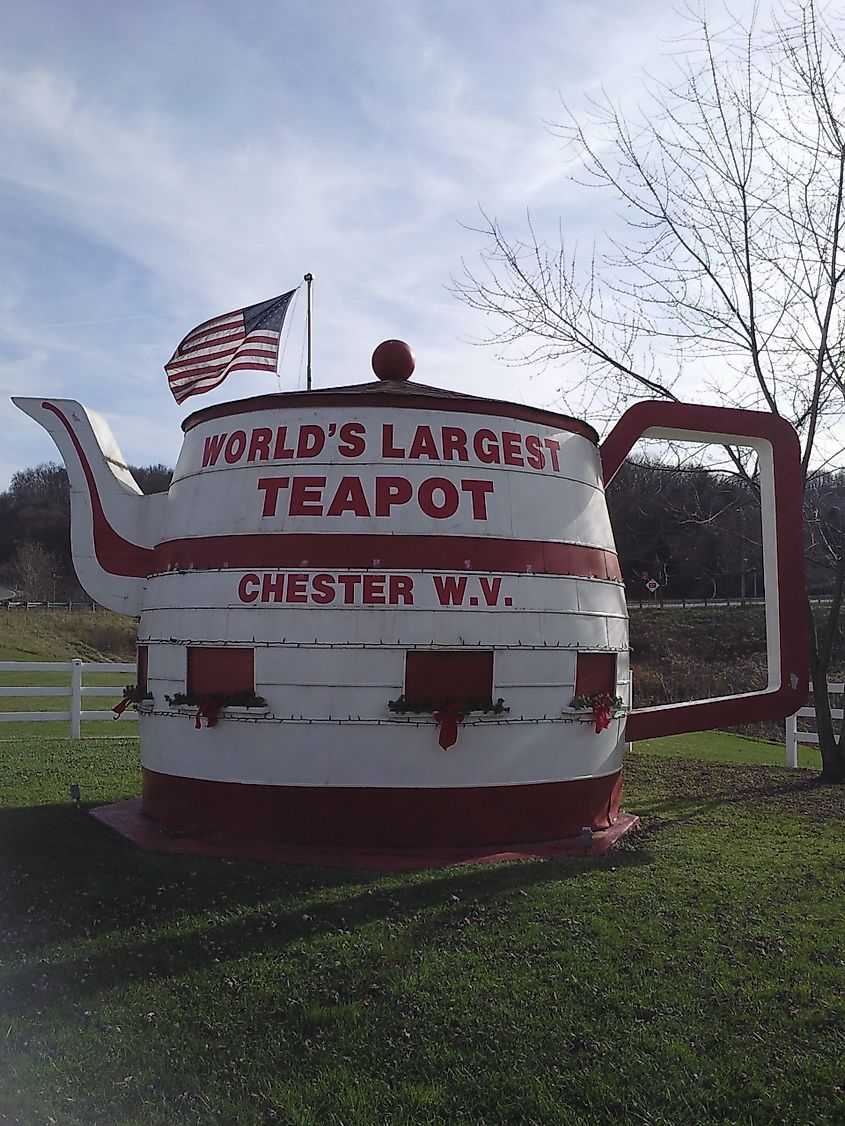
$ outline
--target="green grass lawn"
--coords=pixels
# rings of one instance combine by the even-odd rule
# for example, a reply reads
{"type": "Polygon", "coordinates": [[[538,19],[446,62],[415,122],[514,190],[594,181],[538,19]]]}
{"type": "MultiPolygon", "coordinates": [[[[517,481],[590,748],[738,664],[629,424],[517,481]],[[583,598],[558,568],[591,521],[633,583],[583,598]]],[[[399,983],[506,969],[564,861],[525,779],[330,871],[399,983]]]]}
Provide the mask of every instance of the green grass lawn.
{"type": "MultiPolygon", "coordinates": [[[[36,611],[0,610],[0,661],[33,662],[66,662],[75,657],[91,662],[112,661],[134,661],[136,624],[133,619],[106,611],[77,611],[72,613],[36,611]]],[[[84,695],[83,710],[108,710],[121,698],[123,686],[135,679],[133,673],[84,672],[84,687],[103,687],[102,695],[84,695]]],[[[70,720],[51,722],[0,723],[0,747],[5,741],[21,738],[66,738],[70,731],[70,720]]],[[[0,687],[33,686],[70,688],[70,671],[0,671],[0,687]]],[[[70,705],[69,696],[0,696],[0,712],[47,711],[66,711],[70,705]]],[[[82,736],[125,735],[129,724],[123,721],[120,729],[106,721],[82,721],[82,736]]]]}
{"type": "Polygon", "coordinates": [[[65,1124],[282,1123],[322,1124],[521,1123],[834,1123],[844,1116],[843,791],[817,786],[809,772],[683,759],[652,744],[628,757],[626,807],[642,815],[643,827],[609,855],[391,875],[140,853],[85,815],[85,807],[137,793],[137,742],[132,738],[47,739],[23,734],[0,745],[0,1122],[65,1124]],[[67,800],[71,781],[82,786],[82,811],[67,800]]]}
{"type": "MultiPolygon", "coordinates": [[[[662,757],[688,758],[711,762],[721,762],[752,765],[785,765],[785,744],[757,740],[720,732],[698,732],[643,742],[636,744],[637,753],[662,757]]],[[[819,752],[816,747],[798,743],[798,767],[818,770],[822,767],[819,752]]]]}
{"type": "Polygon", "coordinates": [[[137,625],[135,619],[104,610],[71,612],[10,610],[0,608],[0,661],[66,661],[77,657],[87,661],[110,660],[121,661],[134,660],[137,625]]]}

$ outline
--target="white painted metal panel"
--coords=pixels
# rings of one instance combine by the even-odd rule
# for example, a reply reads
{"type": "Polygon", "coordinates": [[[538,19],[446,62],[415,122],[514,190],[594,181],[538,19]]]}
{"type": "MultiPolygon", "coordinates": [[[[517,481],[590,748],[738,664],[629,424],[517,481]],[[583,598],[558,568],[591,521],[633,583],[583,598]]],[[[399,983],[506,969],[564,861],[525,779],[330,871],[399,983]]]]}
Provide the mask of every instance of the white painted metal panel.
{"type": "Polygon", "coordinates": [[[458,613],[453,610],[429,611],[420,610],[403,615],[351,608],[341,611],[288,609],[280,612],[274,607],[255,606],[223,615],[212,608],[146,613],[141,624],[143,642],[179,639],[187,643],[225,643],[227,639],[244,644],[312,643],[346,645],[353,644],[406,646],[484,646],[555,645],[576,648],[608,648],[608,619],[595,615],[513,612],[509,614],[495,614],[480,610],[458,613]]]}
{"type": "Polygon", "coordinates": [[[255,680],[264,688],[272,685],[295,686],[329,685],[354,688],[373,687],[402,687],[405,650],[369,648],[362,650],[291,648],[258,648],[255,654],[255,680]]]}
{"type": "Polygon", "coordinates": [[[627,646],[628,642],[628,624],[627,619],[608,617],[606,620],[607,624],[608,646],[611,650],[621,650],[627,646]]]}
{"type": "Polygon", "coordinates": [[[535,686],[545,685],[574,687],[576,671],[576,654],[575,650],[521,649],[498,651],[495,656],[494,675],[496,685],[500,688],[510,688],[524,685],[535,686]]]}
{"type": "MultiPolygon", "coordinates": [[[[552,439],[557,442],[558,470],[554,468],[551,450],[546,446],[545,467],[539,471],[527,465],[499,465],[479,457],[472,443],[467,443],[467,460],[420,457],[417,461],[433,467],[461,466],[485,469],[501,467],[512,473],[542,473],[577,482],[595,483],[600,477],[589,451],[595,453],[596,447],[589,439],[568,431],[493,414],[467,413],[460,410],[460,403],[451,411],[414,409],[413,413],[402,410],[400,402],[397,409],[365,406],[320,406],[314,409],[288,405],[282,410],[271,408],[263,412],[251,411],[199,423],[188,433],[174,473],[174,480],[231,468],[222,451],[214,466],[202,467],[204,449],[209,436],[243,430],[247,435],[260,426],[275,430],[281,424],[288,427],[288,437],[305,425],[315,425],[327,429],[341,417],[362,423],[367,447],[359,457],[342,457],[338,445],[329,440],[317,457],[296,456],[262,459],[258,456],[251,464],[266,468],[283,467],[298,468],[319,463],[348,466],[386,464],[401,468],[412,459],[386,456],[384,427],[391,427],[390,447],[395,451],[413,452],[413,440],[420,427],[429,426],[443,453],[442,430],[443,426],[463,428],[469,435],[487,429],[499,435],[504,431],[518,434],[523,449],[529,436],[539,438],[542,444],[552,439]]],[[[248,449],[246,457],[239,458],[234,464],[248,464],[248,449]]]]}
{"type": "Polygon", "coordinates": [[[165,643],[148,647],[148,680],[169,680],[184,682],[187,670],[187,646],[165,643]]]}
{"type": "Polygon", "coordinates": [[[276,714],[316,719],[329,719],[342,720],[351,716],[363,719],[389,719],[388,701],[401,695],[402,688],[401,683],[393,686],[348,687],[320,684],[287,686],[276,684],[267,684],[257,681],[256,690],[263,696],[276,714]]]}
{"type": "MultiPolygon", "coordinates": [[[[405,611],[444,610],[469,614],[474,612],[515,614],[521,611],[599,613],[628,619],[623,587],[617,582],[602,580],[583,580],[563,575],[525,574],[467,569],[459,573],[423,570],[405,572],[412,580],[411,601],[388,604],[366,604],[363,589],[364,569],[257,569],[253,571],[244,570],[184,571],[162,574],[151,579],[144,617],[157,610],[230,609],[252,612],[270,608],[278,617],[303,609],[310,615],[327,612],[333,616],[363,607],[371,614],[403,616],[405,611]],[[322,607],[313,600],[315,577],[323,574],[333,581],[334,601],[322,607]],[[297,595],[309,599],[305,604],[288,601],[286,593],[291,576],[300,582],[297,595]],[[346,597],[340,577],[353,576],[354,585],[346,597]],[[240,590],[254,601],[243,601],[240,590]],[[263,586],[263,576],[268,576],[268,587],[263,586]],[[270,582],[282,583],[277,589],[270,586],[270,582]]],[[[388,597],[395,571],[378,570],[384,597],[388,597]]]]}
{"type": "MultiPolygon", "coordinates": [[[[268,470],[249,466],[187,480],[171,487],[166,539],[270,533],[449,535],[585,544],[615,550],[602,490],[596,487],[539,476],[516,475],[509,471],[468,471],[451,467],[438,469],[435,475],[428,467],[410,466],[380,476],[400,477],[411,483],[412,499],[391,509],[390,517],[376,515],[375,474],[366,478],[363,467],[355,467],[354,474],[337,467],[315,466],[306,474],[309,515],[290,515],[291,473],[275,474],[286,482],[270,503],[271,513],[263,515],[267,489],[258,483],[273,476],[268,470]],[[459,505],[453,516],[430,518],[421,509],[419,499],[421,485],[433,477],[452,483],[459,505]],[[330,506],[345,478],[360,480],[365,514],[347,511],[329,517],[330,506]],[[479,481],[489,490],[484,494],[483,517],[473,517],[472,486],[479,481]]],[[[438,508],[444,503],[438,491],[438,508]]]]}
{"type": "Polygon", "coordinates": [[[621,720],[597,736],[589,723],[500,723],[485,720],[463,726],[456,745],[446,753],[439,748],[434,722],[419,723],[400,721],[385,724],[251,723],[222,720],[215,728],[196,730],[190,716],[142,717],[142,761],[148,769],[190,777],[250,783],[314,786],[410,786],[431,787],[508,785],[608,775],[621,767],[621,720]],[[148,738],[145,730],[155,725],[155,738],[148,738]]]}

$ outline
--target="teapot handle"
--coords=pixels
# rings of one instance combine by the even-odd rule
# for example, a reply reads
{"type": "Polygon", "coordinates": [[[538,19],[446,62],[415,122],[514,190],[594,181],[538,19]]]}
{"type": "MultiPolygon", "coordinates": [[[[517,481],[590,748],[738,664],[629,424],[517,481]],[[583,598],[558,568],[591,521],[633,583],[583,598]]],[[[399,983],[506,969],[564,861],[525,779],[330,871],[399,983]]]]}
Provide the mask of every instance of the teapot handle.
{"type": "Polygon", "coordinates": [[[602,444],[600,450],[605,487],[609,484],[638,438],[647,437],[750,447],[757,453],[760,472],[761,515],[765,588],[768,682],[766,689],[750,693],[632,710],[628,715],[624,738],[632,741],[785,717],[803,705],[808,691],[808,667],[804,573],[803,519],[803,488],[800,449],[797,434],[787,421],[771,413],[660,401],[644,401],[627,410],[602,444]]]}

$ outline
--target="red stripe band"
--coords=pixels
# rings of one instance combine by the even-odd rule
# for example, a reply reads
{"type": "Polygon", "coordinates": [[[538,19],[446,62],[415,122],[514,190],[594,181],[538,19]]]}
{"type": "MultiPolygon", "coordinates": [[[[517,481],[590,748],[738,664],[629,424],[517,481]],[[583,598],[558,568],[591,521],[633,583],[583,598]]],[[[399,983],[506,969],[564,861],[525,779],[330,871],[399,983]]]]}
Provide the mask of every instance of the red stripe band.
{"type": "Polygon", "coordinates": [[[599,442],[596,431],[586,422],[537,408],[489,399],[464,398],[443,393],[444,397],[436,397],[432,388],[426,394],[398,393],[372,388],[365,384],[362,390],[341,390],[286,392],[259,396],[205,407],[188,416],[181,424],[185,433],[197,426],[214,420],[248,413],[270,411],[282,412],[294,408],[304,408],[309,411],[336,408],[358,411],[363,408],[387,408],[393,411],[435,411],[451,414],[466,414],[499,417],[512,421],[523,421],[581,435],[595,445],[599,442]]]}
{"type": "Polygon", "coordinates": [[[154,567],[154,550],[126,540],[115,531],[105,516],[94,473],[77,435],[68,419],[60,409],[48,401],[42,401],[42,408],[56,415],[64,426],[77,453],[88,487],[92,512],[92,528],[94,551],[98,565],[105,571],[121,577],[142,578],[150,574],[154,567]]]}
{"type": "Polygon", "coordinates": [[[560,782],[453,788],[398,788],[264,785],[224,782],[170,775],[143,768],[143,811],[153,820],[178,831],[221,834],[230,837],[305,844],[416,848],[553,840],[580,834],[584,825],[598,831],[613,824],[618,815],[622,787],[621,772],[560,782]]]}
{"type": "Polygon", "coordinates": [[[303,568],[438,570],[462,571],[471,570],[559,575],[623,581],[616,553],[605,549],[574,544],[475,537],[356,534],[262,534],[204,537],[166,541],[155,548],[155,571],[271,568],[303,568]]]}

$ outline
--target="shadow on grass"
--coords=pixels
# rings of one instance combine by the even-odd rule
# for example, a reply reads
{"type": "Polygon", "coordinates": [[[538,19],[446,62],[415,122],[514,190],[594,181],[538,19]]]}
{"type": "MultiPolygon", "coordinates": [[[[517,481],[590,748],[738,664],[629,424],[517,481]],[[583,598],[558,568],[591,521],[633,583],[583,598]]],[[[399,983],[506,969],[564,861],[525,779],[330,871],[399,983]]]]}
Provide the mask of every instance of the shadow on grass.
{"type": "Polygon", "coordinates": [[[365,928],[374,923],[409,924],[419,937],[460,923],[470,909],[505,908],[520,895],[543,884],[589,878],[608,869],[649,864],[646,852],[617,849],[601,857],[574,857],[478,865],[420,872],[387,873],[304,867],[143,852],[112,835],[71,805],[47,805],[0,811],[0,882],[4,887],[0,944],[11,948],[19,967],[6,977],[4,989],[14,1012],[22,1012],[47,989],[68,1003],[91,1008],[97,995],[121,984],[174,979],[254,954],[277,957],[326,939],[365,928]]]}
{"type": "Polygon", "coordinates": [[[767,815],[780,814],[809,818],[816,822],[845,819],[845,787],[821,784],[817,775],[806,771],[788,771],[784,768],[752,764],[739,765],[680,758],[660,759],[643,757],[628,758],[627,777],[637,792],[635,803],[638,813],[648,819],[671,813],[672,822],[704,818],[726,808],[745,807],[751,815],[756,811],[767,815]]]}

